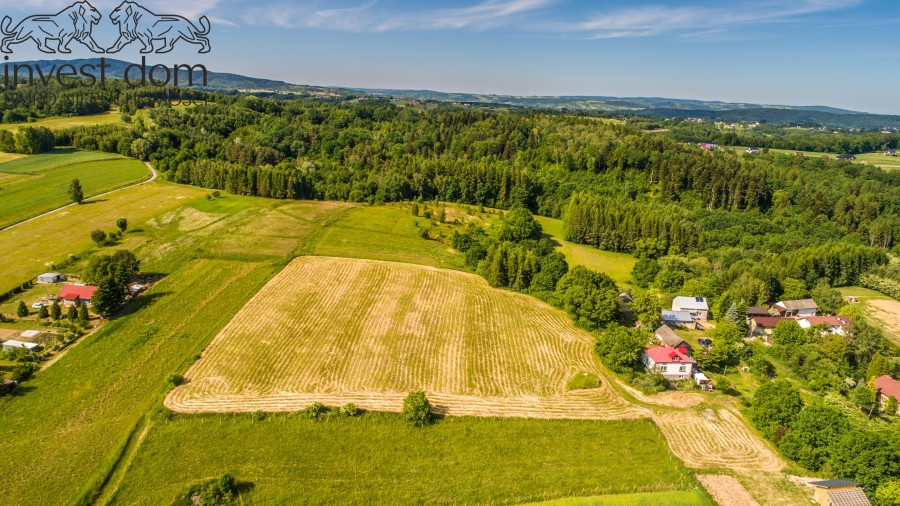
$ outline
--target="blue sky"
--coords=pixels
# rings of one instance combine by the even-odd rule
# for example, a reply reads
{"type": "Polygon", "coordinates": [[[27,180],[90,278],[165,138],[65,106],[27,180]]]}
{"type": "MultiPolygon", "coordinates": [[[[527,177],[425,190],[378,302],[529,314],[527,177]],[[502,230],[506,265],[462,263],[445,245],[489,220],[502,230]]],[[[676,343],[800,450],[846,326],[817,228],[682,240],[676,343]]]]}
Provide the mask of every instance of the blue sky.
{"type": "MultiPolygon", "coordinates": [[[[194,46],[182,44],[176,52],[151,58],[154,63],[204,63],[211,69],[309,84],[531,95],[657,96],[772,104],[827,105],[871,112],[900,114],[900,3],[895,0],[746,0],[724,1],[678,0],[457,0],[437,2],[398,0],[195,0],[146,0],[141,3],[157,13],[177,13],[195,19],[205,13],[213,22],[213,52],[197,56],[194,46]]],[[[0,7],[0,12],[17,20],[28,14],[52,12],[70,3],[59,0],[20,0],[17,5],[0,7]]],[[[117,35],[106,17],[95,32],[97,41],[109,47],[117,35]]],[[[93,4],[105,15],[120,1],[94,0],[93,4]]],[[[140,56],[134,43],[115,57],[131,60],[140,56]]],[[[24,45],[16,46],[16,59],[38,56],[24,45]]],[[[74,56],[91,56],[84,47],[73,44],[74,56]]]]}

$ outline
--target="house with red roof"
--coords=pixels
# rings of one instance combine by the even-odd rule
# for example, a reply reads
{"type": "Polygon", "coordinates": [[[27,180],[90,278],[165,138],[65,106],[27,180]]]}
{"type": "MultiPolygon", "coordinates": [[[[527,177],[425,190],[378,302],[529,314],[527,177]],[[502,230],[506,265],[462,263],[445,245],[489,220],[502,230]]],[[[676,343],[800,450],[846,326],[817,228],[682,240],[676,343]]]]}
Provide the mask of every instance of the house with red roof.
{"type": "Polygon", "coordinates": [[[658,347],[645,349],[642,355],[642,362],[649,371],[661,373],[665,378],[672,380],[686,380],[691,378],[693,374],[696,361],[689,356],[687,348],[676,348],[669,346],[658,347]]]}
{"type": "Polygon", "coordinates": [[[843,316],[816,316],[799,319],[798,322],[801,328],[806,329],[823,326],[823,334],[834,334],[842,336],[848,335],[851,324],[851,320],[847,317],[843,316]]]}
{"type": "Polygon", "coordinates": [[[755,316],[750,319],[750,327],[751,335],[756,336],[761,336],[766,343],[769,343],[772,334],[777,324],[782,321],[789,320],[793,321],[793,318],[766,316],[755,316]]]}
{"type": "Polygon", "coordinates": [[[90,305],[94,294],[98,287],[89,285],[77,284],[66,284],[63,288],[60,294],[60,299],[62,299],[65,306],[79,306],[82,304],[90,305]]]}
{"type": "Polygon", "coordinates": [[[888,375],[884,375],[875,379],[876,399],[879,403],[882,411],[884,410],[889,398],[892,398],[900,402],[900,381],[896,380],[888,375]]]}

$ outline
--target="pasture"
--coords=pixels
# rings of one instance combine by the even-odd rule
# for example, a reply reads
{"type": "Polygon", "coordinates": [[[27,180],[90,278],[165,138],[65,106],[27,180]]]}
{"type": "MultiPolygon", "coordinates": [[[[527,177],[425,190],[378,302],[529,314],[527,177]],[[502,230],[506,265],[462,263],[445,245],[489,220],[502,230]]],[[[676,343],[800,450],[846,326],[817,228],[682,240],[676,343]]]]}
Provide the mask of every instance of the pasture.
{"type": "Polygon", "coordinates": [[[114,155],[67,150],[31,156],[0,164],[0,229],[71,203],[68,193],[69,185],[73,179],[80,179],[85,199],[147,179],[150,174],[146,167],[139,161],[114,155]]]}
{"type": "Polygon", "coordinates": [[[419,235],[423,227],[428,227],[430,222],[425,217],[413,217],[407,209],[398,205],[388,205],[372,207],[358,207],[347,213],[325,231],[314,252],[315,255],[381,260],[408,263],[460,270],[465,269],[464,255],[439,242],[422,240],[419,235]]]}
{"type": "Polygon", "coordinates": [[[0,294],[10,290],[48,270],[52,264],[62,262],[70,255],[78,254],[94,246],[89,234],[95,229],[114,230],[117,217],[126,217],[131,224],[132,228],[158,214],[183,205],[189,201],[203,196],[206,192],[196,188],[160,182],[155,182],[120,191],[83,205],[70,207],[40,218],[22,226],[0,232],[0,258],[13,260],[0,263],[0,294]]]}
{"type": "Polygon", "coordinates": [[[633,256],[623,253],[610,252],[584,245],[576,244],[565,240],[564,224],[562,220],[543,217],[535,217],[543,228],[544,233],[550,237],[556,244],[556,249],[565,255],[567,262],[572,266],[583,266],[592,270],[605,273],[611,277],[618,285],[630,286],[631,280],[631,272],[637,260],[633,256]]]}
{"type": "Polygon", "coordinates": [[[593,336],[574,327],[565,314],[525,295],[490,288],[483,279],[475,275],[398,263],[318,257],[297,258],[259,292],[221,332],[204,355],[186,374],[187,383],[171,392],[165,406],[180,412],[297,411],[317,400],[334,406],[353,401],[366,409],[398,412],[408,391],[425,390],[441,413],[456,415],[613,419],[646,416],[645,410],[631,406],[604,382],[594,389],[569,391],[566,384],[584,370],[601,376],[592,348],[593,336]]]}
{"type": "MultiPolygon", "coordinates": [[[[245,485],[241,500],[246,504],[499,504],[531,502],[574,496],[691,489],[697,483],[676,459],[671,459],[660,431],[649,420],[597,421],[447,418],[423,429],[411,427],[396,414],[368,413],[354,419],[333,414],[315,422],[298,415],[270,415],[255,423],[249,415],[176,416],[170,422],[158,421],[142,445],[116,495],[113,504],[169,504],[179,494],[208,477],[230,472],[245,485]]],[[[687,501],[677,504],[706,506],[709,502],[687,501]]],[[[612,495],[608,504],[619,504],[612,495]]]]}
{"type": "Polygon", "coordinates": [[[857,160],[866,162],[869,164],[878,166],[886,170],[895,170],[900,169],[900,157],[894,156],[885,156],[880,152],[876,153],[869,153],[857,155],[857,160]]]}
{"type": "Polygon", "coordinates": [[[88,126],[121,123],[122,119],[121,113],[117,111],[110,111],[105,113],[94,115],[44,118],[33,122],[23,123],[0,123],[0,130],[6,130],[14,133],[20,128],[24,126],[36,127],[40,126],[55,130],[63,129],[80,126],[88,126]]]}

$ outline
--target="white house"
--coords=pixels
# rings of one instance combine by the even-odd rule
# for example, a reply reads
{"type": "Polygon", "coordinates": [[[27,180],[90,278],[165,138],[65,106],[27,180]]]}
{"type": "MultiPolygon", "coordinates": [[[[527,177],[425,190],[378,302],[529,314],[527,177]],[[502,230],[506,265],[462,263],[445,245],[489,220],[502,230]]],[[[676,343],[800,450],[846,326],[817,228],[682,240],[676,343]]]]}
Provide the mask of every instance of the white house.
{"type": "Polygon", "coordinates": [[[804,329],[820,326],[825,326],[824,333],[844,336],[848,335],[851,322],[848,317],[840,316],[829,316],[821,317],[813,316],[800,319],[798,321],[799,326],[804,329]]]}
{"type": "Polygon", "coordinates": [[[693,373],[693,369],[696,362],[688,355],[686,349],[678,349],[666,346],[645,349],[642,355],[642,362],[648,370],[660,373],[666,378],[672,380],[685,380],[691,378],[693,373]]]}
{"type": "Polygon", "coordinates": [[[689,312],[694,320],[707,321],[709,314],[709,307],[705,298],[701,297],[691,297],[677,296],[672,303],[672,311],[685,311],[689,312]]]}
{"type": "Polygon", "coordinates": [[[816,316],[816,314],[818,307],[816,303],[813,299],[805,299],[801,300],[796,300],[780,301],[773,305],[772,309],[776,310],[780,316],[787,317],[807,317],[816,316]]]}

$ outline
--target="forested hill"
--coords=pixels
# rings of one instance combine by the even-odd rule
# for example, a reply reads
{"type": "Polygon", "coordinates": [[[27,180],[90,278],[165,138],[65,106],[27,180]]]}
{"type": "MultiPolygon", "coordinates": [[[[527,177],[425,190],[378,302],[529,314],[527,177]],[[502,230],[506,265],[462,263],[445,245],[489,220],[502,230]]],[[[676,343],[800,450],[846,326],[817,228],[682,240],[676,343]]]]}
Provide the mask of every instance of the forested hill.
{"type": "MultiPolygon", "coordinates": [[[[308,96],[322,98],[346,98],[360,96],[364,93],[341,88],[292,84],[276,80],[251,77],[230,73],[215,72],[208,68],[208,76],[207,89],[212,90],[288,94],[298,96],[308,96]]],[[[54,66],[69,64],[79,68],[83,65],[95,65],[99,70],[100,58],[92,59],[60,60],[49,60],[14,62],[9,62],[10,67],[17,64],[22,65],[39,66],[45,73],[54,66]]],[[[104,58],[105,62],[108,66],[106,72],[107,78],[122,79],[126,68],[134,63],[116,59],[104,58]]],[[[182,70],[179,74],[181,82],[187,82],[187,70],[182,70]]],[[[199,71],[194,71],[194,82],[201,82],[201,75],[199,71]]],[[[154,57],[147,62],[148,67],[160,62],[154,57]]]]}
{"type": "MultiPolygon", "coordinates": [[[[834,128],[858,128],[868,130],[888,128],[900,129],[900,116],[870,114],[824,106],[804,106],[770,105],[649,97],[562,96],[554,97],[453,93],[426,90],[356,89],[293,84],[282,81],[245,76],[231,73],[214,72],[210,69],[207,89],[221,91],[347,99],[367,95],[411,100],[519,107],[563,111],[602,112],[656,118],[700,118],[734,122],[742,121],[824,126],[834,128]]],[[[99,59],[82,59],[78,60],[53,60],[10,62],[9,65],[21,64],[38,65],[44,70],[67,63],[79,66],[86,64],[99,65],[99,59]]],[[[109,77],[121,79],[129,62],[107,58],[109,77]]],[[[181,82],[187,81],[187,71],[180,71],[181,82]]],[[[148,66],[160,62],[150,59],[148,66]]],[[[199,74],[194,72],[195,81],[199,81],[199,74]]]]}

